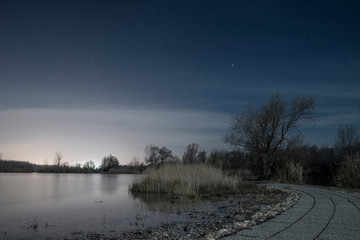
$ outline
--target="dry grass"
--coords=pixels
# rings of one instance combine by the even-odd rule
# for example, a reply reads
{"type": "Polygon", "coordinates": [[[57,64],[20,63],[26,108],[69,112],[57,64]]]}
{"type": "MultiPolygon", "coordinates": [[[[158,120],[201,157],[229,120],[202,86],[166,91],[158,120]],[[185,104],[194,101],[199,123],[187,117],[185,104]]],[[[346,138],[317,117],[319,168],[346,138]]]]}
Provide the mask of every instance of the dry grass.
{"type": "Polygon", "coordinates": [[[341,163],[339,170],[335,177],[335,182],[338,187],[360,189],[360,158],[358,155],[357,157],[351,158],[346,159],[345,161],[341,163]]]}
{"type": "Polygon", "coordinates": [[[214,195],[226,193],[238,193],[240,181],[237,178],[228,176],[222,172],[222,170],[203,164],[194,164],[190,165],[178,164],[166,164],[157,169],[149,169],[138,179],[133,182],[129,187],[130,191],[134,192],[157,193],[167,193],[191,196],[204,195],[214,195]]]}

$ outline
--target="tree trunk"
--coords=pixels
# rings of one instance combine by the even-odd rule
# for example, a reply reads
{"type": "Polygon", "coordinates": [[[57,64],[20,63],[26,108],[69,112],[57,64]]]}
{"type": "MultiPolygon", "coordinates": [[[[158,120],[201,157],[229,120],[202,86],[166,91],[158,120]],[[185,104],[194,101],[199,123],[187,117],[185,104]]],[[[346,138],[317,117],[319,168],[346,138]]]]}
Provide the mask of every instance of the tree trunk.
{"type": "Polygon", "coordinates": [[[263,154],[262,159],[262,178],[266,180],[268,180],[270,178],[271,172],[269,165],[269,159],[268,154],[263,154]]]}

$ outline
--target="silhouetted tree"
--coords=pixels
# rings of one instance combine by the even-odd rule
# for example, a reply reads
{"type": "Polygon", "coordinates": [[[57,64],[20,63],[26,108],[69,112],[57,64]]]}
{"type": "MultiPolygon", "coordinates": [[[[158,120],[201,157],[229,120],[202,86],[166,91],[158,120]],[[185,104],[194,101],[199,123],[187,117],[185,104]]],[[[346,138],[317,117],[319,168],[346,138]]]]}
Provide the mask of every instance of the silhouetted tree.
{"type": "Polygon", "coordinates": [[[212,165],[214,167],[222,169],[223,167],[225,157],[226,153],[225,151],[220,151],[215,149],[213,150],[212,150],[208,159],[208,164],[212,165]]]}
{"type": "Polygon", "coordinates": [[[155,165],[159,163],[160,159],[159,154],[159,150],[160,150],[157,146],[150,144],[145,147],[145,163],[155,165]]]}
{"type": "Polygon", "coordinates": [[[197,156],[199,145],[195,143],[193,143],[188,145],[186,150],[184,154],[183,155],[182,159],[183,163],[187,164],[191,164],[196,162],[197,158],[197,156]]]}
{"type": "Polygon", "coordinates": [[[346,124],[347,125],[340,125],[337,130],[337,136],[335,139],[335,147],[341,152],[342,158],[345,158],[346,156],[350,157],[351,156],[357,152],[357,147],[359,143],[359,138],[360,140],[359,134],[355,126],[346,124]]]}
{"type": "Polygon", "coordinates": [[[206,153],[207,155],[206,151],[199,151],[196,157],[197,161],[197,162],[204,163],[206,162],[206,153]]]}
{"type": "Polygon", "coordinates": [[[62,153],[62,152],[57,151],[55,154],[54,163],[56,166],[60,166],[61,164],[61,162],[64,156],[62,153]]]}
{"type": "Polygon", "coordinates": [[[100,168],[103,172],[108,172],[110,169],[119,167],[119,163],[118,159],[114,156],[110,154],[109,156],[103,158],[102,161],[100,168]]]}
{"type": "Polygon", "coordinates": [[[134,157],[131,161],[128,166],[129,166],[130,170],[134,173],[138,174],[141,173],[145,170],[145,166],[143,162],[140,163],[140,161],[138,157],[134,157]]]}
{"type": "Polygon", "coordinates": [[[82,164],[78,163],[75,163],[75,166],[73,167],[81,169],[82,168],[82,164]]]}
{"type": "Polygon", "coordinates": [[[272,162],[272,156],[276,151],[284,142],[289,134],[290,131],[298,127],[302,120],[309,120],[314,118],[315,101],[315,97],[311,96],[302,96],[294,98],[291,102],[290,106],[287,106],[284,99],[278,94],[274,94],[267,103],[259,107],[249,106],[245,112],[232,118],[231,125],[227,133],[224,137],[224,140],[231,145],[237,147],[241,147],[245,149],[258,154],[262,162],[261,171],[260,171],[262,178],[268,178],[272,173],[272,169],[274,166],[272,162]]]}
{"type": "Polygon", "coordinates": [[[95,169],[95,165],[93,161],[91,160],[87,161],[83,164],[83,169],[87,172],[93,172],[95,169]]]}
{"type": "Polygon", "coordinates": [[[172,151],[166,148],[167,147],[161,147],[163,148],[159,149],[159,160],[160,164],[164,164],[163,163],[172,161],[173,159],[172,151]]]}
{"type": "Polygon", "coordinates": [[[174,156],[172,155],[172,151],[165,147],[160,148],[154,145],[147,145],[145,148],[145,161],[147,164],[154,165],[158,165],[167,162],[174,161],[174,156]]]}

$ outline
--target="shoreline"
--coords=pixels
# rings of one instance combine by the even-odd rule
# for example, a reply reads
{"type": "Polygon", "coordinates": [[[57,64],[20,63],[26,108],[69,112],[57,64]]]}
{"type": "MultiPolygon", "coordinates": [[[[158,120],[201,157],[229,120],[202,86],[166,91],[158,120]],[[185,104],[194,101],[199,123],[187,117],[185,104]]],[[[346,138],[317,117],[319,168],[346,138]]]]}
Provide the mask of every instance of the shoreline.
{"type": "Polygon", "coordinates": [[[187,222],[177,222],[165,223],[155,227],[149,227],[141,230],[118,233],[113,231],[107,233],[85,232],[74,232],[63,240],[83,240],[87,239],[94,240],[112,240],[125,239],[129,240],[142,239],[148,239],[152,240],[159,239],[177,239],[181,240],[194,239],[206,239],[208,240],[217,239],[235,234],[243,229],[247,229],[273,218],[290,208],[299,200],[299,193],[282,188],[269,187],[274,192],[267,194],[254,194],[236,195],[224,197],[211,198],[210,201],[216,201],[218,204],[218,209],[214,211],[200,211],[192,210],[186,213],[195,221],[187,222]]]}

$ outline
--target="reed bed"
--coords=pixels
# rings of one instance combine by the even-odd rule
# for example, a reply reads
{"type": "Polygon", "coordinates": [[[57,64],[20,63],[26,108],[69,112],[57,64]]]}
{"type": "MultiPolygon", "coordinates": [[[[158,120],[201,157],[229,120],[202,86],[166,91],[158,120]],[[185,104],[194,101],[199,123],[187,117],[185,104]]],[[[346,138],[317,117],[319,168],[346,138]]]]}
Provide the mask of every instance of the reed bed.
{"type": "Polygon", "coordinates": [[[237,193],[239,190],[239,186],[240,182],[238,178],[229,176],[223,173],[220,169],[204,164],[194,164],[190,165],[178,164],[165,164],[156,169],[155,168],[149,169],[138,179],[133,182],[129,187],[130,191],[134,192],[157,193],[167,193],[191,196],[204,195],[214,195],[228,193],[237,193]]]}

